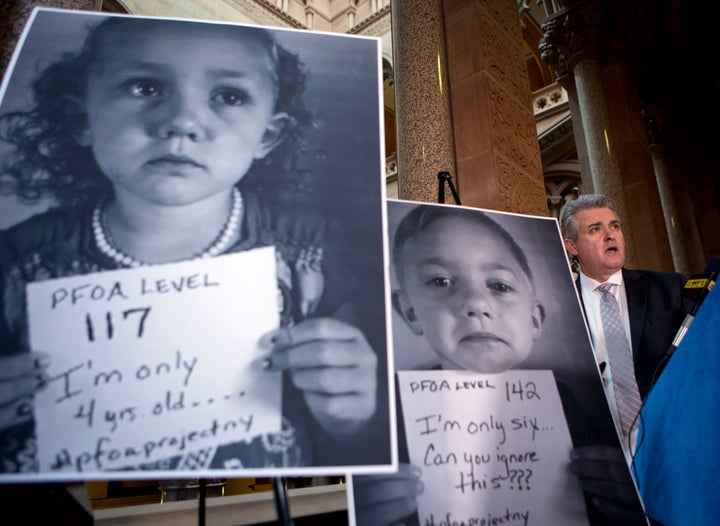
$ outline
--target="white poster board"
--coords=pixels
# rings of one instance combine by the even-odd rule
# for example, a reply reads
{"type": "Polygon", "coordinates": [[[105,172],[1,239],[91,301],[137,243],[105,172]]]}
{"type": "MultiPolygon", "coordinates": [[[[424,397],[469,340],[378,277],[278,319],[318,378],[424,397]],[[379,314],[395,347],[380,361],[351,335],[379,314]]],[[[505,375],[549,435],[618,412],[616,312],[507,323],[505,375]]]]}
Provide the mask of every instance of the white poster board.
{"type": "Polygon", "coordinates": [[[0,438],[0,481],[23,481],[177,477],[308,476],[395,469],[397,464],[390,346],[382,108],[381,42],[379,38],[176,18],[139,17],[36,7],[29,18],[0,87],[0,158],[4,176],[0,210],[0,361],[9,378],[1,400],[7,409],[0,438]],[[202,254],[224,254],[273,245],[277,260],[248,265],[242,282],[214,287],[213,257],[167,272],[148,268],[125,274],[112,274],[116,268],[144,262],[176,262],[202,254]],[[328,407],[337,414],[337,404],[312,404],[318,381],[298,382],[296,376],[323,375],[342,345],[328,344],[331,354],[311,351],[338,337],[351,358],[336,367],[360,369],[347,393],[326,385],[321,395],[345,400],[338,421],[353,420],[352,431],[327,423],[328,407]],[[178,142],[175,133],[156,133],[158,123],[136,127],[142,141],[130,140],[111,120],[122,117],[130,127],[157,117],[165,124],[176,122],[176,111],[201,111],[224,140],[201,142],[192,130],[178,142]],[[114,110],[104,101],[99,123],[69,118],[75,110],[89,116],[88,77],[106,79],[140,64],[153,67],[117,89],[97,90],[114,100],[137,104],[137,111],[114,110]],[[268,343],[266,352],[312,355],[311,361],[275,359],[253,370],[252,361],[259,336],[280,326],[289,330],[268,343]],[[150,179],[132,168],[132,191],[111,175],[132,156],[121,149],[142,150],[150,179]],[[51,364],[49,387],[32,399],[36,366],[33,351],[45,352],[51,364]],[[148,252],[119,241],[118,224],[134,223],[127,234],[148,252]],[[248,139],[232,140],[245,124],[264,146],[256,151],[248,139]],[[279,111],[243,114],[256,99],[279,111]],[[248,96],[248,78],[257,79],[258,97],[248,96]],[[217,119],[219,111],[232,114],[239,122],[217,119]],[[72,277],[76,280],[39,284],[49,279],[72,277]],[[143,345],[129,349],[141,333],[143,345]]]}
{"type": "Polygon", "coordinates": [[[552,371],[529,371],[513,370],[501,374],[482,375],[464,371],[401,371],[397,373],[411,463],[421,469],[424,491],[417,497],[419,522],[423,525],[458,524],[499,524],[576,526],[587,523],[582,493],[568,467],[572,444],[558,391],[552,371]]]}
{"type": "Polygon", "coordinates": [[[280,430],[281,372],[262,371],[255,363],[264,354],[257,344],[262,335],[278,326],[274,248],[269,247],[215,258],[108,272],[30,283],[27,288],[32,349],[49,354],[48,385],[36,395],[35,413],[41,470],[54,473],[90,473],[140,464],[280,430]]]}

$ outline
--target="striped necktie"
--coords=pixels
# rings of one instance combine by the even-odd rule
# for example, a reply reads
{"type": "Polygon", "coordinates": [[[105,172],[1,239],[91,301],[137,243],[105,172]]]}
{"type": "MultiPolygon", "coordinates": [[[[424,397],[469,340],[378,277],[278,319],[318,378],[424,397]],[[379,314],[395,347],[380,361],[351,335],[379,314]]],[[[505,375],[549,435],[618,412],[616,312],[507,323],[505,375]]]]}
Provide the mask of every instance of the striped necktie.
{"type": "Polygon", "coordinates": [[[602,293],[601,302],[601,317],[605,338],[614,392],[623,434],[628,435],[639,412],[642,404],[636,381],[631,347],[628,342],[617,302],[611,291],[612,283],[605,283],[596,288],[602,293]]]}

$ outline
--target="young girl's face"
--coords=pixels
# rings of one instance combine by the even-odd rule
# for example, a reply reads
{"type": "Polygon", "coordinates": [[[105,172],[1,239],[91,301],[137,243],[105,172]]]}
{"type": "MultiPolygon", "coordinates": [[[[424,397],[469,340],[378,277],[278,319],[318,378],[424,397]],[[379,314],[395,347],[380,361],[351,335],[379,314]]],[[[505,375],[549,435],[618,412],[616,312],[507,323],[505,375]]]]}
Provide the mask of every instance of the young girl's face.
{"type": "Polygon", "coordinates": [[[542,309],[536,301],[528,278],[505,241],[492,229],[478,222],[456,217],[438,219],[424,231],[407,241],[402,253],[404,265],[404,281],[396,299],[396,306],[402,305],[404,318],[417,334],[423,334],[432,348],[446,361],[457,367],[483,373],[498,373],[514,367],[530,355],[534,339],[539,335],[542,322],[542,309]]]}
{"type": "Polygon", "coordinates": [[[115,30],[101,39],[102,44],[88,74],[86,96],[80,102],[88,126],[78,134],[78,142],[91,147],[98,165],[115,187],[118,197],[125,192],[155,204],[175,206],[193,203],[229,190],[245,175],[253,161],[263,157],[273,149],[281,139],[287,115],[275,113],[276,91],[275,72],[265,47],[238,28],[185,24],[158,25],[144,24],[143,31],[115,30]]]}

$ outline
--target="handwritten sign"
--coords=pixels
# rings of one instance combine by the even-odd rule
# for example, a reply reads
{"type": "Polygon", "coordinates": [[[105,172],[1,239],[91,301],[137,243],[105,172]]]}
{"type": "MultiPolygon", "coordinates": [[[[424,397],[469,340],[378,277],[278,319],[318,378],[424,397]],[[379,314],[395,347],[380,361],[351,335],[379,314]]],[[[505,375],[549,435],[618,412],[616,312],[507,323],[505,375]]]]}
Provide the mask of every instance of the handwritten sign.
{"type": "Polygon", "coordinates": [[[398,373],[399,385],[411,463],[421,468],[424,491],[417,500],[420,524],[424,526],[475,525],[571,525],[588,524],[581,491],[567,469],[572,444],[552,371],[514,371],[493,375],[481,375],[464,371],[405,371],[398,373]]]}
{"type": "Polygon", "coordinates": [[[256,346],[261,335],[278,326],[278,312],[274,249],[270,247],[214,258],[85,275],[34,283],[27,286],[31,347],[50,355],[49,384],[36,395],[35,413],[41,471],[86,473],[137,465],[281,430],[281,376],[253,366],[262,353],[256,346]]]}

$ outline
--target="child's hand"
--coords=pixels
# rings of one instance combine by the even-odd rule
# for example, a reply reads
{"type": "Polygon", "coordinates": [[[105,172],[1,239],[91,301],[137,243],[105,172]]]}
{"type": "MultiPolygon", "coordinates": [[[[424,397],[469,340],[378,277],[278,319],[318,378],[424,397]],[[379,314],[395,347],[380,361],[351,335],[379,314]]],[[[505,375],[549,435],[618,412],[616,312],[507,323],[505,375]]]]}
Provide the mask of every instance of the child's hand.
{"type": "Polygon", "coordinates": [[[0,358],[0,431],[29,420],[32,418],[32,396],[45,382],[45,368],[47,364],[47,356],[40,353],[25,353],[6,357],[0,358]]]}
{"type": "Polygon", "coordinates": [[[362,332],[353,326],[332,318],[314,318],[305,320],[290,328],[283,328],[267,334],[261,339],[261,344],[273,351],[262,364],[266,369],[276,371],[287,370],[295,386],[302,391],[308,408],[323,429],[337,438],[356,433],[375,413],[377,380],[376,376],[377,358],[362,332]]]}
{"type": "Polygon", "coordinates": [[[420,469],[411,464],[400,463],[396,473],[370,476],[354,476],[353,480],[356,518],[359,526],[381,526],[402,524],[402,520],[417,511],[417,504],[416,497],[422,493],[424,488],[420,478],[420,469]]]}

